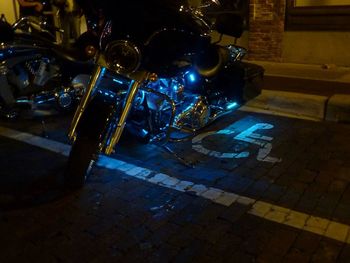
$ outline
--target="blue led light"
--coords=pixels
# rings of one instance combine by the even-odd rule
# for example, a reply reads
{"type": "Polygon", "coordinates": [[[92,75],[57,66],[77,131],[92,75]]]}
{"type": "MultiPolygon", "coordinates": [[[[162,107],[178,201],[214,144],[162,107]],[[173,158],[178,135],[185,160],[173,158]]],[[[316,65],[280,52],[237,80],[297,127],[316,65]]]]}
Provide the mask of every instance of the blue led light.
{"type": "Polygon", "coordinates": [[[192,73],[190,73],[188,77],[190,78],[188,79],[192,82],[195,82],[196,80],[196,76],[192,73]]]}
{"type": "Polygon", "coordinates": [[[226,109],[229,110],[233,109],[239,105],[235,102],[231,102],[233,103],[230,103],[226,105],[226,109]]]}
{"type": "Polygon", "coordinates": [[[185,74],[185,78],[186,78],[188,82],[192,83],[197,82],[198,78],[198,75],[192,70],[190,71],[189,71],[185,74]]]}
{"type": "Polygon", "coordinates": [[[113,78],[113,81],[119,84],[124,84],[124,82],[120,80],[113,78]]]}

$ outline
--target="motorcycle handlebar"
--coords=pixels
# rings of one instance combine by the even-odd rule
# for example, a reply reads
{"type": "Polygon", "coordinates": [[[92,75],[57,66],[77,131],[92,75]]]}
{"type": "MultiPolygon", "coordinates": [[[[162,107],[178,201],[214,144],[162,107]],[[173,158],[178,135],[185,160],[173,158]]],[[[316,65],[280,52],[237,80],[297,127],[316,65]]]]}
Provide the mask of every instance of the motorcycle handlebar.
{"type": "Polygon", "coordinates": [[[47,32],[49,30],[55,31],[60,33],[64,33],[64,30],[54,26],[50,25],[45,21],[40,21],[29,16],[27,17],[23,17],[16,21],[12,26],[13,30],[15,30],[26,24],[43,32],[47,32]]]}

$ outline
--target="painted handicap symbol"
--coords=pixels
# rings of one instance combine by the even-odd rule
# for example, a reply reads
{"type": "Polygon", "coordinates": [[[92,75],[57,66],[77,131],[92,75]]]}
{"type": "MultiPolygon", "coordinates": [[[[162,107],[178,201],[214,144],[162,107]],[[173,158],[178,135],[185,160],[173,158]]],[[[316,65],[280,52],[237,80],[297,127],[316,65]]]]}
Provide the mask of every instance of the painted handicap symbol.
{"type": "MultiPolygon", "coordinates": [[[[252,144],[258,145],[260,147],[258,153],[257,160],[260,161],[275,163],[283,161],[279,158],[269,156],[272,149],[272,143],[273,137],[261,135],[255,131],[262,130],[266,130],[271,129],[275,126],[267,123],[258,123],[240,133],[233,138],[236,140],[246,142],[252,144]]],[[[192,148],[198,152],[206,155],[218,158],[232,158],[237,159],[242,158],[246,158],[251,154],[247,151],[237,152],[221,152],[205,148],[202,143],[203,139],[213,135],[233,135],[235,132],[231,125],[222,130],[216,131],[212,131],[201,134],[193,138],[192,143],[192,148]]]]}

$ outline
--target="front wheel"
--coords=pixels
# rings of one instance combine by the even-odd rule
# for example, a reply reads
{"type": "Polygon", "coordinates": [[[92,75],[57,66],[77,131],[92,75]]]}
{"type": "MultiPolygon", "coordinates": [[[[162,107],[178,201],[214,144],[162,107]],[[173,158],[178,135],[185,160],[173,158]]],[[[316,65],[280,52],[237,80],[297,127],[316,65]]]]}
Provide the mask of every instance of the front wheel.
{"type": "Polygon", "coordinates": [[[78,136],[75,141],[73,145],[69,155],[68,162],[64,175],[64,179],[65,187],[71,189],[77,189],[82,187],[87,179],[92,169],[94,163],[96,159],[98,152],[98,142],[92,139],[78,136]]]}

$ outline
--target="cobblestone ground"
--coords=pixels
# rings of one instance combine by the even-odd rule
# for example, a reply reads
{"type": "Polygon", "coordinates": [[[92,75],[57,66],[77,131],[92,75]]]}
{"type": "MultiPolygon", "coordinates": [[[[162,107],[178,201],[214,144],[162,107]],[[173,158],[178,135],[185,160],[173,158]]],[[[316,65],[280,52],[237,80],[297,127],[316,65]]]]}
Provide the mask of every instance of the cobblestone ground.
{"type": "Polygon", "coordinates": [[[16,122],[0,121],[0,262],[251,262],[350,262],[350,125],[316,122],[250,113],[237,112],[214,123],[191,141],[171,144],[167,146],[188,162],[194,164],[194,168],[186,166],[162,147],[137,143],[125,137],[117,149],[117,153],[102,161],[93,169],[93,174],[84,188],[76,192],[63,192],[62,187],[62,174],[68,157],[53,148],[58,145],[51,142],[61,142],[60,147],[68,147],[67,132],[71,116],[26,118],[16,122]]]}

